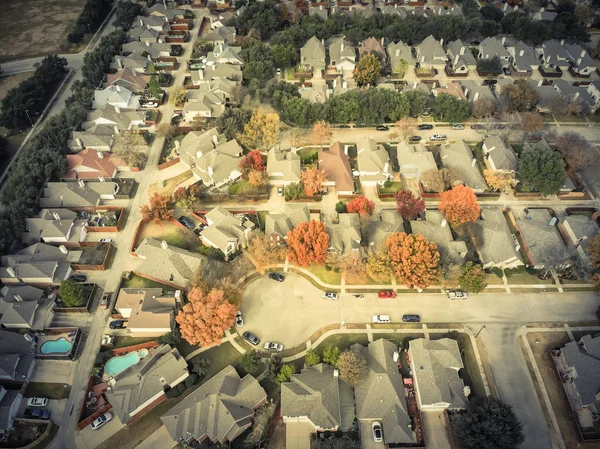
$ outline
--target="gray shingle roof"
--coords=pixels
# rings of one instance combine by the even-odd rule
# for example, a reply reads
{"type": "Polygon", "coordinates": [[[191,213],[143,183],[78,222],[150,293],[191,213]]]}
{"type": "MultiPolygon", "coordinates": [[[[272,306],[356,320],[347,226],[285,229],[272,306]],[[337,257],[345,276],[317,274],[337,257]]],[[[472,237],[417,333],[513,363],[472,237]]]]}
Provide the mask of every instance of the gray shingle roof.
{"type": "Polygon", "coordinates": [[[329,247],[341,253],[347,253],[353,250],[361,250],[360,242],[362,240],[359,215],[356,213],[345,213],[343,214],[339,214],[339,223],[326,223],[326,231],[329,236],[329,247]]]}
{"type": "Polygon", "coordinates": [[[459,39],[451,42],[447,45],[447,53],[451,60],[452,65],[455,70],[459,68],[464,65],[468,68],[473,68],[476,66],[476,62],[475,58],[471,52],[470,48],[468,47],[459,39]]]}
{"type": "Polygon", "coordinates": [[[397,232],[402,232],[404,231],[402,218],[395,209],[385,209],[380,211],[380,220],[370,220],[367,225],[367,230],[368,242],[371,247],[376,250],[381,249],[386,238],[388,237],[390,233],[397,232]]]}
{"type": "Polygon", "coordinates": [[[482,213],[483,219],[474,222],[477,230],[481,235],[484,244],[477,247],[481,260],[484,266],[501,266],[512,263],[522,265],[523,263],[519,254],[515,247],[515,243],[504,216],[501,210],[496,208],[482,208],[482,213]]]}
{"type": "Polygon", "coordinates": [[[408,68],[414,67],[415,59],[412,55],[412,48],[408,45],[400,41],[397,43],[390,43],[387,47],[387,53],[389,58],[390,64],[392,70],[397,68],[401,60],[407,61],[408,68]]]}
{"type": "Polygon", "coordinates": [[[3,388],[5,387],[0,387],[0,395],[2,395],[2,399],[0,399],[0,429],[9,430],[12,428],[12,421],[16,414],[16,410],[18,410],[18,407],[12,407],[15,402],[21,403],[22,397],[19,390],[7,390],[3,388]]]}
{"type": "Polygon", "coordinates": [[[513,64],[516,69],[521,72],[524,72],[533,70],[532,66],[538,66],[540,62],[533,48],[520,41],[511,47],[513,56],[513,64]]]}
{"type": "Polygon", "coordinates": [[[501,139],[498,135],[493,134],[483,140],[487,157],[493,161],[493,163],[497,170],[510,171],[516,171],[518,167],[518,160],[514,150],[501,139]]]}
{"type": "Polygon", "coordinates": [[[542,266],[549,263],[555,256],[559,257],[564,253],[565,245],[556,226],[549,226],[552,217],[548,209],[535,209],[529,208],[527,215],[523,207],[513,207],[511,210],[516,222],[519,227],[521,232],[521,236],[525,242],[536,266],[542,266]]]}
{"type": "Polygon", "coordinates": [[[246,246],[246,232],[247,228],[245,220],[233,214],[221,206],[217,206],[207,213],[206,216],[209,226],[202,231],[202,237],[207,239],[226,254],[229,243],[233,242],[237,245],[246,246]]]}
{"type": "Polygon", "coordinates": [[[300,56],[301,54],[300,63],[303,65],[311,66],[311,67],[319,69],[325,68],[326,64],[325,60],[326,56],[325,48],[322,42],[317,37],[313,36],[306,43],[300,50],[300,56]]]}
{"type": "Polygon", "coordinates": [[[307,207],[302,204],[286,204],[284,211],[281,213],[268,213],[265,220],[265,235],[268,236],[275,233],[285,238],[289,232],[301,222],[308,222],[310,219],[310,213],[307,207]]]}
{"type": "Polygon", "coordinates": [[[281,181],[288,183],[294,182],[296,183],[300,182],[300,173],[301,169],[300,164],[300,158],[295,151],[281,151],[274,147],[267,153],[267,173],[270,180],[281,181]]]}
{"type": "Polygon", "coordinates": [[[474,165],[475,158],[469,146],[462,140],[453,143],[441,146],[440,155],[444,167],[456,169],[461,175],[465,185],[477,191],[482,191],[486,189],[487,185],[476,163],[474,165]]]}
{"type": "Polygon", "coordinates": [[[445,221],[443,216],[438,210],[427,210],[425,220],[410,220],[412,234],[420,234],[437,245],[442,261],[449,260],[454,263],[462,263],[467,252],[467,246],[465,242],[460,240],[455,240],[448,224],[442,225],[445,221]]]}
{"type": "Polygon", "coordinates": [[[510,55],[502,43],[501,39],[494,37],[488,37],[480,43],[479,49],[483,59],[491,59],[497,56],[503,59],[509,60],[508,59],[510,55]]]}
{"type": "Polygon", "coordinates": [[[568,365],[573,371],[572,376],[583,405],[588,405],[595,404],[596,408],[600,410],[600,402],[597,395],[600,390],[600,376],[597,375],[600,371],[600,336],[584,335],[579,342],[572,341],[566,344],[561,350],[561,352],[568,365]]]}
{"type": "Polygon", "coordinates": [[[447,58],[446,53],[443,48],[439,41],[435,39],[431,34],[426,39],[422,41],[419,45],[415,47],[416,49],[417,58],[420,63],[429,65],[434,64],[444,64],[447,58]]]}

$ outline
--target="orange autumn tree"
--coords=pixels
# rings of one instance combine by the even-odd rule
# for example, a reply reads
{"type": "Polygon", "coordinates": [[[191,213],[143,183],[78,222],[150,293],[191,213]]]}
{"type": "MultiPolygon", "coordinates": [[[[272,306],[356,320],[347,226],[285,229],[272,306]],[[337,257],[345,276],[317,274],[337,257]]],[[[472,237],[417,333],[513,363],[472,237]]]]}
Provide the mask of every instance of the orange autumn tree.
{"type": "Polygon", "coordinates": [[[312,197],[321,190],[322,185],[326,180],[326,176],[324,170],[315,168],[311,169],[308,169],[301,172],[301,182],[304,188],[305,193],[310,197],[312,197]]]}
{"type": "Polygon", "coordinates": [[[346,207],[347,213],[357,213],[361,216],[373,215],[372,214],[374,210],[375,206],[374,202],[368,199],[364,195],[360,195],[347,203],[346,207]]]}
{"type": "Polygon", "coordinates": [[[150,204],[141,206],[140,211],[143,216],[144,220],[151,220],[157,223],[164,221],[168,221],[171,217],[173,213],[173,209],[169,209],[168,205],[171,199],[169,195],[160,195],[159,193],[155,192],[149,199],[150,204]]]}
{"type": "Polygon", "coordinates": [[[188,294],[188,302],[179,312],[175,318],[180,327],[180,331],[182,336],[188,343],[193,345],[208,346],[219,343],[223,337],[225,330],[230,328],[234,323],[234,318],[237,311],[235,306],[231,304],[225,299],[223,290],[211,289],[207,294],[200,287],[195,287],[188,294]]]}
{"type": "Polygon", "coordinates": [[[444,215],[447,221],[452,225],[456,226],[475,221],[479,218],[481,211],[476,196],[471,188],[465,186],[459,185],[448,191],[440,193],[441,201],[439,205],[439,209],[444,215]]]}
{"type": "Polygon", "coordinates": [[[288,232],[287,236],[288,252],[288,257],[290,261],[300,266],[310,266],[312,262],[323,266],[326,260],[326,251],[329,247],[329,237],[325,230],[325,224],[319,221],[311,220],[312,221],[299,223],[293,230],[288,232]]]}
{"type": "Polygon", "coordinates": [[[386,239],[384,247],[387,256],[398,280],[410,288],[425,288],[432,284],[436,279],[439,273],[439,266],[440,256],[435,243],[431,242],[419,234],[413,235],[402,232],[400,233],[393,233],[386,239]]]}

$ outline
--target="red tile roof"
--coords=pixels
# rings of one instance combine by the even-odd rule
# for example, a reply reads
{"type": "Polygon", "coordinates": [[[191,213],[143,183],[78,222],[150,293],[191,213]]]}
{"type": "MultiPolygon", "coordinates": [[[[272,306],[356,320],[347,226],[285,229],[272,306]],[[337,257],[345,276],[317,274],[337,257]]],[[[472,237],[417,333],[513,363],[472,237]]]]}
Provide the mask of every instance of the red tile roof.
{"type": "Polygon", "coordinates": [[[334,142],[329,149],[324,150],[320,148],[318,153],[319,167],[325,171],[327,180],[335,183],[335,187],[337,191],[354,191],[354,183],[351,170],[349,158],[344,152],[343,146],[338,142],[334,142]]]}
{"type": "Polygon", "coordinates": [[[128,165],[122,160],[116,157],[106,153],[100,158],[97,151],[90,149],[86,149],[78,153],[67,155],[68,172],[65,178],[96,178],[100,176],[111,178],[115,175],[118,167],[124,167],[128,165]]]}

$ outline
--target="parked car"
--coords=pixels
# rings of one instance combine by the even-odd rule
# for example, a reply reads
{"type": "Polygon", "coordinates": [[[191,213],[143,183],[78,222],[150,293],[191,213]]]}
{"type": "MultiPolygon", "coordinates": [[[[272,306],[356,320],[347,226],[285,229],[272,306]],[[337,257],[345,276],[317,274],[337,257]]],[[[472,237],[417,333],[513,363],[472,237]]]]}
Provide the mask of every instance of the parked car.
{"type": "Polygon", "coordinates": [[[373,315],[372,318],[372,323],[390,323],[390,319],[389,315],[373,315]]]}
{"type": "Polygon", "coordinates": [[[80,283],[84,282],[87,280],[87,276],[82,274],[76,273],[74,274],[72,274],[69,279],[80,283]]]}
{"type": "Polygon", "coordinates": [[[39,397],[32,397],[28,399],[27,404],[28,407],[43,407],[47,406],[49,400],[47,398],[39,397]]]}
{"type": "Polygon", "coordinates": [[[327,299],[333,300],[337,300],[338,299],[338,295],[336,293],[332,292],[325,292],[322,296],[322,298],[327,299]]]}
{"type": "Polygon", "coordinates": [[[279,196],[283,196],[284,194],[284,188],[281,186],[280,186],[277,188],[277,192],[279,196]]]}
{"type": "Polygon", "coordinates": [[[112,329],[122,329],[126,327],[126,321],[124,320],[114,320],[109,323],[109,328],[112,329]]]}
{"type": "Polygon", "coordinates": [[[103,243],[112,243],[113,241],[113,239],[111,238],[103,238],[98,240],[100,241],[98,242],[103,243]]]}
{"type": "Polygon", "coordinates": [[[378,293],[378,297],[381,298],[396,298],[397,294],[393,291],[381,291],[379,292],[378,293]]]}
{"type": "Polygon", "coordinates": [[[141,105],[144,108],[154,108],[158,107],[158,103],[156,102],[148,102],[141,105]]]}
{"type": "Polygon", "coordinates": [[[416,136],[412,136],[409,138],[409,142],[414,143],[416,142],[417,143],[421,141],[422,139],[422,137],[420,136],[418,136],[414,135],[416,136]]]}
{"type": "Polygon", "coordinates": [[[510,69],[507,67],[503,67],[503,72],[506,76],[510,76],[510,69]]]}
{"type": "Polygon", "coordinates": [[[265,350],[270,351],[275,351],[279,352],[283,351],[284,347],[281,343],[273,342],[267,341],[269,342],[265,342],[264,347],[265,350]]]}
{"type": "Polygon", "coordinates": [[[453,300],[458,299],[466,299],[468,298],[468,294],[466,292],[462,291],[449,291],[448,294],[449,299],[453,300]]]}
{"type": "Polygon", "coordinates": [[[437,69],[433,68],[435,69],[433,69],[434,75],[438,75],[438,73],[439,73],[437,69]]]}
{"type": "Polygon", "coordinates": [[[372,425],[373,437],[375,442],[382,442],[383,440],[382,430],[380,422],[375,421],[372,425]]]}
{"type": "Polygon", "coordinates": [[[282,74],[282,70],[279,68],[277,68],[276,72],[277,76],[280,76],[282,74]]]}
{"type": "Polygon", "coordinates": [[[413,314],[405,314],[404,316],[403,314],[402,321],[405,322],[415,322],[417,323],[421,321],[421,319],[419,315],[413,314]]]}
{"type": "Polygon", "coordinates": [[[241,311],[238,311],[235,316],[235,323],[236,327],[241,327],[245,324],[244,323],[241,311]]]}
{"type": "Polygon", "coordinates": [[[473,124],[472,126],[471,124],[471,129],[476,130],[480,130],[484,128],[483,125],[479,124],[473,124]]]}
{"type": "Polygon", "coordinates": [[[184,226],[190,229],[194,229],[195,227],[194,223],[190,218],[183,216],[182,216],[178,218],[178,221],[184,226]]]}
{"type": "Polygon", "coordinates": [[[194,235],[195,234],[198,236],[200,236],[202,230],[203,229],[199,227],[199,228],[194,229],[193,233],[194,231],[194,235]]]}
{"type": "Polygon", "coordinates": [[[250,332],[247,331],[242,334],[242,336],[243,338],[250,343],[256,346],[257,345],[260,343],[260,339],[257,336],[250,332]]]}
{"type": "Polygon", "coordinates": [[[422,125],[418,125],[418,129],[421,130],[429,130],[433,129],[433,125],[431,124],[420,124],[422,125]]]}
{"type": "Polygon", "coordinates": [[[282,282],[286,279],[285,278],[282,274],[274,272],[270,272],[268,276],[269,278],[278,282],[282,282]]]}
{"type": "Polygon", "coordinates": [[[97,418],[90,424],[90,428],[93,430],[97,430],[105,424],[113,419],[113,417],[112,413],[108,412],[101,415],[97,418]]]}
{"type": "Polygon", "coordinates": [[[432,112],[432,110],[430,108],[426,108],[426,110],[425,108],[421,114],[421,116],[425,116],[426,117],[431,116],[432,112]]]}
{"type": "Polygon", "coordinates": [[[454,130],[464,130],[464,128],[465,128],[463,124],[453,124],[452,126],[451,124],[451,129],[454,130]]]}
{"type": "Polygon", "coordinates": [[[430,137],[430,141],[443,141],[447,139],[447,136],[443,134],[435,134],[431,136],[430,137]]]}
{"type": "Polygon", "coordinates": [[[24,412],[25,419],[26,418],[39,419],[44,420],[48,420],[50,417],[50,410],[49,410],[45,408],[26,408],[24,412]]]}
{"type": "Polygon", "coordinates": [[[379,131],[388,131],[389,129],[390,128],[384,125],[380,125],[376,127],[376,130],[379,131]]]}
{"type": "Polygon", "coordinates": [[[105,292],[102,297],[100,302],[99,307],[102,309],[106,309],[108,306],[112,297],[112,293],[108,292],[105,292]]]}

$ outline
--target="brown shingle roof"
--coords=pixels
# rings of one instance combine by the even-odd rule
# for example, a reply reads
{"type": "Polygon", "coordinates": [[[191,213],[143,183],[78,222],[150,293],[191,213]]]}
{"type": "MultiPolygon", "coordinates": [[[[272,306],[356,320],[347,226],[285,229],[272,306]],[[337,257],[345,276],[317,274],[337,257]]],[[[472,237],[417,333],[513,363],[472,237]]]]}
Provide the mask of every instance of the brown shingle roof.
{"type": "Polygon", "coordinates": [[[319,167],[325,171],[327,180],[334,182],[336,190],[341,191],[354,191],[354,183],[350,163],[348,156],[344,153],[342,144],[339,142],[335,142],[327,149],[320,148],[318,153],[319,167]]]}

